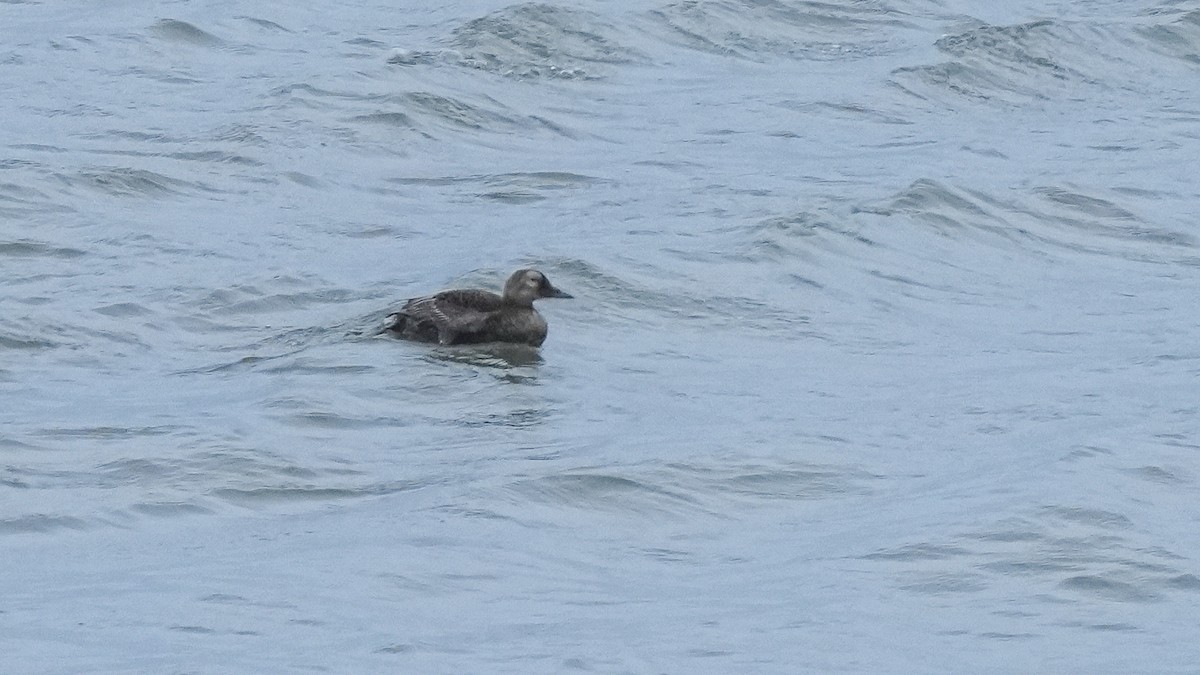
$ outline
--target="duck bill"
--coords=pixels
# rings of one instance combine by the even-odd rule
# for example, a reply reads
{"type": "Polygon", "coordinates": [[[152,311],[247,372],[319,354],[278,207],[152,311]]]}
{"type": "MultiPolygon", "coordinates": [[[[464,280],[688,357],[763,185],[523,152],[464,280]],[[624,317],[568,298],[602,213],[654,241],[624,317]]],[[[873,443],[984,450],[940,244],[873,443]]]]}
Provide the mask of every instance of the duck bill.
{"type": "Polygon", "coordinates": [[[547,294],[544,296],[550,298],[555,298],[572,299],[573,296],[555,287],[546,288],[547,294]]]}

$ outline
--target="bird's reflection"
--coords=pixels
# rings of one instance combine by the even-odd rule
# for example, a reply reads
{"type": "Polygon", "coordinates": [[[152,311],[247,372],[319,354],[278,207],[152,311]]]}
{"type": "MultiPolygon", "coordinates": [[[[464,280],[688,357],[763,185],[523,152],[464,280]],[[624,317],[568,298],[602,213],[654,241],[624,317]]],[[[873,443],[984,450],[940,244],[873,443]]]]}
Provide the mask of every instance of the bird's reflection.
{"type": "Polygon", "coordinates": [[[430,350],[427,358],[439,361],[461,363],[475,366],[504,369],[533,368],[544,362],[537,348],[518,344],[490,343],[479,345],[438,347],[430,350]]]}

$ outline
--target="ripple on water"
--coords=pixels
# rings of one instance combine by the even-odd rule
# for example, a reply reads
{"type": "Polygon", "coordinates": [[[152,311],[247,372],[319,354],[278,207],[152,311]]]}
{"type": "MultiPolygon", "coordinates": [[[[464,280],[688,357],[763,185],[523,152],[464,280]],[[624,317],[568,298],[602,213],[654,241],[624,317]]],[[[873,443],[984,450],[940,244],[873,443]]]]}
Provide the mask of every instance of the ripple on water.
{"type": "Polygon", "coordinates": [[[1138,26],[1136,30],[1152,48],[1170,57],[1182,60],[1188,67],[1194,67],[1200,54],[1200,10],[1192,10],[1161,24],[1149,26],[1138,26]]]}
{"type": "Polygon", "coordinates": [[[1038,70],[1047,72],[1057,78],[1066,78],[1070,72],[1045,53],[1055,42],[1060,44],[1064,41],[1054,36],[1055,29],[1060,27],[1050,20],[1042,20],[1022,24],[1005,26],[987,25],[940,38],[935,43],[935,47],[944,52],[959,57],[987,58],[998,64],[1023,71],[1038,70]]]}
{"type": "Polygon", "coordinates": [[[79,258],[85,256],[86,252],[77,248],[60,246],[29,240],[17,240],[19,241],[0,242],[0,256],[24,258],[25,257],[44,257],[68,260],[79,258]]]}
{"type": "Polygon", "coordinates": [[[1010,226],[1002,214],[995,213],[988,203],[980,199],[978,195],[956,189],[933,179],[919,179],[897,194],[873,204],[864,204],[856,208],[857,212],[889,216],[904,214],[933,227],[939,234],[960,238],[975,233],[994,236],[994,241],[1019,241],[1021,232],[1010,226]]]}
{"type": "Polygon", "coordinates": [[[570,506],[591,511],[623,512],[680,516],[686,513],[706,511],[694,498],[654,482],[594,470],[566,472],[522,480],[508,486],[509,499],[517,502],[530,501],[557,506],[570,506]]]}
{"type": "Polygon", "coordinates": [[[488,98],[474,101],[423,91],[415,91],[383,97],[372,97],[363,102],[397,108],[353,116],[348,121],[388,127],[403,131],[410,131],[428,139],[451,135],[456,138],[463,138],[464,133],[519,135],[548,135],[571,138],[577,135],[567,127],[541,115],[523,114],[495,100],[488,98]]]}
{"type": "Polygon", "coordinates": [[[483,174],[448,177],[401,177],[387,179],[390,184],[423,188],[431,186],[452,188],[446,192],[468,199],[480,198],[510,203],[531,203],[551,198],[564,190],[578,190],[601,186],[609,186],[612,182],[596,177],[566,172],[515,172],[496,174],[483,174]]]}
{"type": "Polygon", "coordinates": [[[0,319],[0,349],[19,350],[39,350],[50,349],[61,346],[61,343],[40,335],[34,335],[29,332],[3,325],[10,322],[0,319]]]}
{"type": "Polygon", "coordinates": [[[1008,106],[1055,99],[1075,99],[1085,88],[1105,96],[1114,85],[1142,91],[1153,78],[1146,78],[1145,70],[1173,65],[1161,60],[1157,66],[1146,62],[1145,42],[1164,55],[1193,61],[1200,38],[1194,21],[1185,16],[1152,26],[1081,21],[1040,20],[1010,25],[979,25],[938,39],[934,46],[954,59],[942,63],[898,68],[892,72],[892,82],[905,92],[924,99],[953,105],[963,100],[1008,106]]]}
{"type": "MultiPolygon", "coordinates": [[[[706,282],[683,273],[667,274],[664,267],[656,266],[645,282],[635,280],[636,275],[627,274],[619,276],[586,261],[575,259],[545,260],[541,268],[568,278],[572,293],[578,297],[586,297],[592,310],[578,320],[602,322],[608,332],[630,327],[639,330],[675,330],[681,325],[693,324],[711,331],[717,327],[760,334],[786,332],[790,335],[806,334],[809,318],[803,313],[769,300],[747,294],[725,295],[713,292],[706,282]]],[[[741,255],[722,252],[714,255],[723,259],[737,258],[741,255]]],[[[710,269],[705,265],[701,274],[710,269]]]]}
{"type": "Polygon", "coordinates": [[[1066,231],[1072,240],[1071,249],[1104,251],[1135,259],[1158,258],[1152,251],[1161,251],[1170,255],[1177,255],[1196,246],[1196,240],[1192,235],[1148,223],[1136,214],[1115,204],[1110,200],[1082,193],[1079,189],[1056,186],[1035,187],[1030,191],[1037,200],[1030,200],[1018,208],[1040,222],[1055,226],[1058,231],[1066,231]]]}
{"type": "Polygon", "coordinates": [[[626,45],[619,29],[602,17],[590,12],[543,3],[526,3],[512,6],[473,20],[454,30],[450,43],[462,54],[461,64],[513,77],[531,78],[591,79],[600,77],[605,64],[623,64],[643,61],[644,57],[636,50],[626,45]]]}
{"type": "Polygon", "coordinates": [[[104,426],[70,427],[50,427],[40,430],[39,435],[49,438],[83,438],[97,440],[107,440],[130,439],[170,435],[182,431],[189,430],[190,427],[175,425],[161,425],[142,427],[104,426]]]}
{"type": "Polygon", "coordinates": [[[667,467],[680,473],[677,475],[700,494],[727,495],[744,500],[762,503],[833,498],[867,494],[871,491],[870,483],[878,477],[850,467],[817,465],[790,461],[785,463],[724,465],[672,464],[667,467]]]}
{"type": "Polygon", "coordinates": [[[80,170],[72,174],[57,174],[58,180],[70,190],[81,189],[114,197],[159,198],[189,195],[194,196],[215,195],[221,191],[198,181],[188,181],[176,179],[163,174],[147,170],[127,167],[94,167],[80,170]]]}
{"type": "Polygon", "coordinates": [[[835,499],[868,493],[875,477],[853,468],[779,461],[755,464],[715,464],[681,463],[649,464],[614,473],[611,469],[583,468],[522,479],[507,486],[509,501],[536,502],[554,506],[569,506],[590,511],[648,513],[683,517],[693,513],[717,517],[749,507],[765,507],[800,501],[835,499]]]}
{"type": "MultiPolygon", "coordinates": [[[[203,294],[186,301],[186,305],[202,312],[206,319],[227,316],[258,315],[330,305],[337,305],[361,298],[361,291],[326,287],[319,279],[298,273],[298,275],[285,275],[262,280],[256,284],[242,283],[218,289],[196,289],[203,294]]],[[[316,335],[314,331],[305,331],[299,334],[316,335]]]]}
{"type": "Polygon", "coordinates": [[[860,559],[897,566],[905,590],[921,593],[976,592],[988,588],[993,593],[1008,593],[1013,606],[1036,612],[1039,605],[1083,602],[1091,599],[1124,603],[1157,602],[1179,592],[1192,592],[1200,589],[1195,572],[1187,567],[1187,559],[1159,547],[1139,544],[1140,535],[1129,517],[1111,511],[1073,506],[1048,506],[1028,518],[1004,520],[986,528],[962,533],[943,542],[925,541],[867,553],[860,559]]]}
{"type": "Polygon", "coordinates": [[[1191,235],[1148,223],[1140,216],[1103,197],[1085,194],[1078,188],[1044,186],[1009,192],[1003,196],[950,186],[932,179],[920,179],[888,199],[857,207],[855,212],[884,216],[903,215],[941,235],[958,239],[972,238],[995,247],[1020,249],[1041,254],[1053,249],[1118,257],[1139,261],[1184,260],[1195,250],[1195,239],[1191,235]]]}
{"type": "Polygon", "coordinates": [[[391,481],[356,486],[340,487],[312,484],[294,484],[238,488],[223,488],[212,491],[213,495],[231,504],[246,507],[268,507],[274,505],[299,504],[315,502],[339,501],[394,494],[418,489],[426,485],[419,481],[391,481]]]}
{"type": "Polygon", "coordinates": [[[96,433],[74,433],[66,438],[84,439],[100,445],[94,455],[102,457],[112,455],[104,448],[123,447],[130,456],[94,465],[77,457],[87,454],[86,445],[72,444],[74,458],[65,464],[54,457],[41,458],[27,466],[9,466],[0,487],[24,493],[20,509],[0,521],[0,533],[45,533],[65,529],[129,526],[139,518],[174,518],[210,515],[220,510],[222,504],[244,507],[265,507],[385,495],[419,488],[421,484],[414,481],[365,481],[363,473],[336,460],[304,464],[265,452],[227,447],[217,450],[196,449],[196,442],[180,437],[171,442],[141,446],[126,441],[144,436],[99,429],[96,433]],[[73,513],[43,511],[42,504],[68,502],[73,513]],[[142,448],[146,454],[137,457],[132,448],[142,448]]]}
{"type": "Polygon", "coordinates": [[[286,33],[290,33],[294,32],[276,22],[260,18],[247,16],[243,16],[239,18],[255,26],[275,32],[286,33]]]}
{"type": "Polygon", "coordinates": [[[139,515],[156,518],[166,518],[212,514],[215,510],[204,505],[198,501],[164,501],[142,502],[134,504],[127,508],[132,512],[139,515]]]}
{"type": "MultiPolygon", "coordinates": [[[[855,226],[831,212],[800,211],[796,213],[768,218],[746,228],[742,235],[749,240],[738,257],[750,262],[779,262],[798,257],[810,265],[826,265],[825,255],[835,255],[838,266],[868,258],[868,249],[879,245],[863,232],[863,228],[855,226]]],[[[797,279],[803,279],[816,289],[824,285],[810,277],[797,275],[797,279]]]]}
{"type": "Polygon", "coordinates": [[[208,47],[218,47],[224,45],[225,41],[210,33],[199,28],[188,22],[172,19],[164,19],[157,22],[148,28],[147,32],[161,39],[179,44],[208,47]]]}
{"type": "Polygon", "coordinates": [[[1070,576],[1060,583],[1061,588],[1116,602],[1127,602],[1139,603],[1159,601],[1163,598],[1162,594],[1154,591],[1148,584],[1140,583],[1131,577],[1117,572],[1107,574],[1070,576]]]}
{"type": "Polygon", "coordinates": [[[58,211],[67,210],[63,206],[53,204],[51,199],[42,190],[14,183],[8,183],[0,182],[0,215],[7,217],[17,218],[31,214],[48,211],[58,211]]]}
{"type": "Polygon", "coordinates": [[[140,304],[131,302],[123,302],[104,305],[94,308],[94,312],[107,316],[121,318],[144,316],[155,314],[152,310],[140,304]]]}
{"type": "Polygon", "coordinates": [[[1015,26],[983,26],[939,39],[935,44],[940,50],[958,58],[937,64],[901,67],[893,71],[891,79],[900,89],[921,99],[953,104],[964,99],[975,102],[1011,105],[1046,99],[1050,94],[1063,95],[1068,91],[1067,81],[1086,82],[1080,73],[1062,66],[1051,55],[1060,52],[1055,47],[1055,37],[1062,37],[1052,21],[1039,21],[1015,26]]]}
{"type": "Polygon", "coordinates": [[[899,46],[879,37],[911,25],[885,6],[872,3],[854,3],[840,6],[830,3],[753,2],[746,0],[720,0],[713,2],[674,2],[649,14],[665,31],[662,37],[665,41],[687,48],[719,55],[755,60],[777,57],[811,60],[844,60],[872,56],[894,50],[899,46]]]}
{"type": "Polygon", "coordinates": [[[90,526],[84,519],[68,516],[40,514],[27,515],[9,518],[0,518],[0,534],[44,533],[62,530],[87,530],[90,526]]]}

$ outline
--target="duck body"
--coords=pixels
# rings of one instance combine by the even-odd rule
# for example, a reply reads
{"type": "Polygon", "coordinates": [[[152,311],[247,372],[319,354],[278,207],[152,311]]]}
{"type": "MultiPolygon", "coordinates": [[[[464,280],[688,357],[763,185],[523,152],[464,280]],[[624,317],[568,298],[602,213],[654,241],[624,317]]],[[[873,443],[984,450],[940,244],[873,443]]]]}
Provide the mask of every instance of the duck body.
{"type": "Polygon", "coordinates": [[[573,297],[552,286],[545,275],[536,270],[524,269],[514,273],[507,281],[503,295],[480,289],[447,290],[431,295],[408,299],[399,311],[388,316],[384,329],[403,338],[423,342],[434,342],[445,345],[496,342],[527,344],[536,347],[544,343],[548,330],[547,322],[533,306],[533,300],[541,298],[568,298],[573,297]]]}

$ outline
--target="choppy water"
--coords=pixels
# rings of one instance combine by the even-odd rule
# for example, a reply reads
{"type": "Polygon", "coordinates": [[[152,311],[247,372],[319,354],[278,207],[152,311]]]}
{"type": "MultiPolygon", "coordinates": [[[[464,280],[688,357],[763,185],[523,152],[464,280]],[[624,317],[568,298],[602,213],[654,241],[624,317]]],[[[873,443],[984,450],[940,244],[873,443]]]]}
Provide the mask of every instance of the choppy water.
{"type": "Polygon", "coordinates": [[[1200,148],[1200,2],[1050,2],[1046,3],[717,1],[531,3],[459,2],[419,9],[363,4],[185,2],[72,4],[0,2],[0,275],[0,638],[5,672],[1181,672],[1195,669],[1200,605],[1197,178],[1200,148]],[[372,336],[384,314],[406,297],[456,285],[494,285],[522,265],[536,265],[577,299],[542,303],[552,331],[542,350],[429,347],[372,336]]]}

